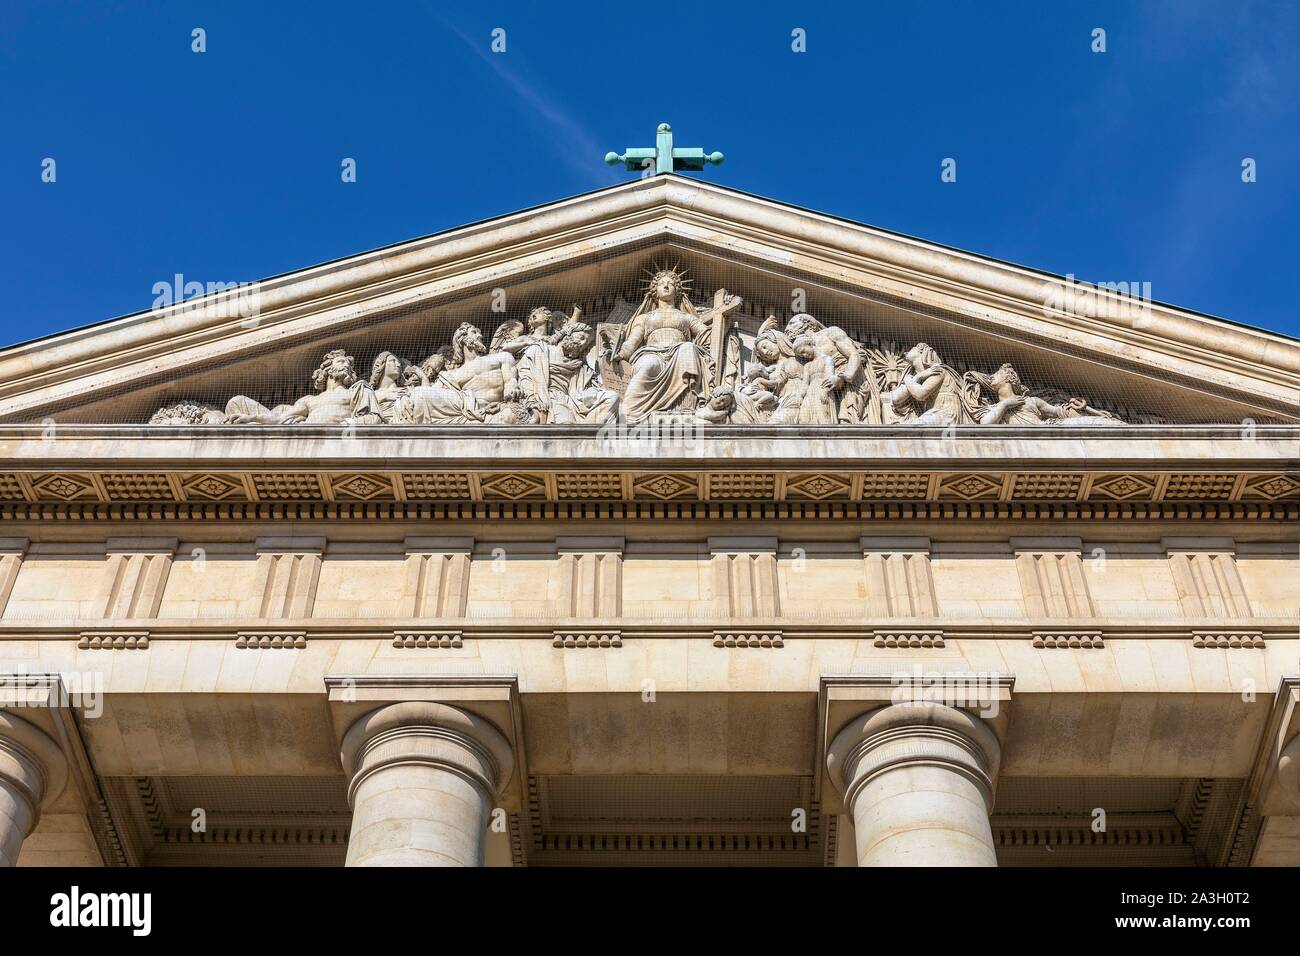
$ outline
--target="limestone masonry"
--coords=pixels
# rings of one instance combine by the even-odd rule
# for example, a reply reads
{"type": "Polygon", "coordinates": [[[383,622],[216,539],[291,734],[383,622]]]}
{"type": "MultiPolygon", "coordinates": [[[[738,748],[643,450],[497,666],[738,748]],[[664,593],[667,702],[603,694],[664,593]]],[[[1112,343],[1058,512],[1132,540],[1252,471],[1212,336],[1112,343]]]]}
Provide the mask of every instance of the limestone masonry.
{"type": "Polygon", "coordinates": [[[0,863],[28,865],[318,864],[323,865],[1300,865],[1300,342],[666,173],[257,283],[252,312],[219,293],[0,351],[0,863]]]}

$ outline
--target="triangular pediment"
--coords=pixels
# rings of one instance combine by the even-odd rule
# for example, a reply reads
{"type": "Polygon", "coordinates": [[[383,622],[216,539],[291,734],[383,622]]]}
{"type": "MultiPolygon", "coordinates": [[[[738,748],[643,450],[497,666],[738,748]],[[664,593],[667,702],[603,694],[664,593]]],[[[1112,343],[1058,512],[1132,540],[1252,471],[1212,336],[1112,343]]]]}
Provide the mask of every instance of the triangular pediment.
{"type": "Polygon", "coordinates": [[[1119,422],[1176,424],[1293,423],[1300,421],[1300,344],[1284,337],[1105,290],[1092,291],[1056,277],[681,177],[659,176],[588,194],[196,299],[0,351],[0,423],[144,424],[161,407],[185,400],[225,411],[230,398],[244,395],[269,410],[312,392],[311,379],[325,352],[339,348],[352,355],[362,380],[384,350],[415,364],[447,347],[461,322],[476,324],[487,341],[499,325],[541,306],[567,313],[576,306],[596,332],[588,358],[608,389],[623,394],[630,365],[601,365],[600,346],[611,344],[643,301],[646,269],[667,264],[688,272],[694,310],[707,318],[719,288],[742,300],[725,318],[734,382],[755,366],[754,342],[765,327],[784,331],[791,315],[802,312],[848,335],[887,390],[907,375],[907,352],[923,342],[967,390],[972,407],[996,403],[996,388],[977,384],[1009,363],[1028,393],[1057,408],[1072,399],[1119,422]]]}

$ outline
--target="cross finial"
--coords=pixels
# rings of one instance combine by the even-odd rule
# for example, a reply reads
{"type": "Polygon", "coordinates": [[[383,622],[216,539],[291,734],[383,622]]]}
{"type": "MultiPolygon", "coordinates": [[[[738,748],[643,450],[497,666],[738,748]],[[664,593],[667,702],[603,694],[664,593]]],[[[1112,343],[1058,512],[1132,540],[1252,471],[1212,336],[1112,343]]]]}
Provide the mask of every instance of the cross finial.
{"type": "Polygon", "coordinates": [[[655,174],[677,171],[701,171],[706,164],[721,165],[725,156],[720,152],[705,154],[702,148],[674,148],[671,126],[663,122],[658,126],[655,147],[630,148],[621,154],[612,151],[606,154],[605,161],[611,166],[623,163],[628,170],[639,171],[654,168],[655,174]]]}

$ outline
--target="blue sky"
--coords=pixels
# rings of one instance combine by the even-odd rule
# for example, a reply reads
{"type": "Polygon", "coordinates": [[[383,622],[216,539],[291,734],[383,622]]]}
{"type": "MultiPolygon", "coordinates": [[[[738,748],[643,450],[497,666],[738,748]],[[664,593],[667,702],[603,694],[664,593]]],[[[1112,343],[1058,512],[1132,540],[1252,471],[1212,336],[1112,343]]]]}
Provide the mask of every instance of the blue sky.
{"type": "Polygon", "coordinates": [[[0,344],[12,343],[150,307],[154,284],[179,273],[202,282],[249,281],[616,183],[629,176],[602,164],[604,151],[651,144],[657,123],[672,122],[679,144],[725,151],[727,162],[698,176],[746,191],[1084,280],[1150,282],[1154,299],[1300,336],[1297,226],[1300,222],[1300,4],[1276,2],[1008,3],[604,2],[587,4],[394,2],[48,3],[6,0],[0,8],[0,257],[5,264],[0,344]],[[340,181],[344,157],[357,160],[357,182],[340,181]],[[957,160],[957,182],[941,182],[941,161],[957,160]],[[506,30],[506,53],[491,53],[491,31],[506,30]],[[790,50],[794,28],[806,30],[807,53],[790,50]],[[195,27],[206,30],[207,53],[190,50],[195,27]],[[1255,159],[1258,181],[1242,183],[1241,162],[1255,159]],[[56,182],[40,181],[46,157],[56,161],[56,182]],[[1106,53],[1090,50],[1097,27],[1106,30],[1106,53]]]}

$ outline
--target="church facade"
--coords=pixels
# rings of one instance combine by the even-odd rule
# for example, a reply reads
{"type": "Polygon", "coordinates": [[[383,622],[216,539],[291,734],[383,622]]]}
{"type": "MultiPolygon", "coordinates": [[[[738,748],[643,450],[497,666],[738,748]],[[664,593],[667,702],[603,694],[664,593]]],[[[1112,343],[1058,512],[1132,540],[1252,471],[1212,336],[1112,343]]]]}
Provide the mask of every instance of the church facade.
{"type": "Polygon", "coordinates": [[[1088,285],[667,173],[0,351],[0,862],[11,865],[1129,865],[1300,866],[1300,342],[1156,302],[1124,283],[1088,285]]]}

